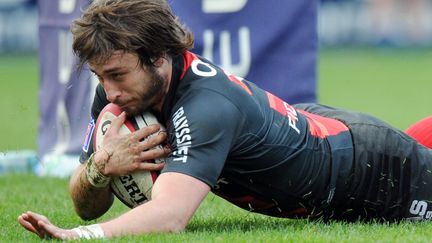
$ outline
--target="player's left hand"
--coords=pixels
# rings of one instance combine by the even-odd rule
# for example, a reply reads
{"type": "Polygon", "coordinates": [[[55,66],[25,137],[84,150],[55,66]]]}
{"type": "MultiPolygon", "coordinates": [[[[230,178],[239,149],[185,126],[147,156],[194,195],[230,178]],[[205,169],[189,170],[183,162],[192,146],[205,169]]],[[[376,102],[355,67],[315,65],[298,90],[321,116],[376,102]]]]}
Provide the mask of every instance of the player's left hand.
{"type": "Polygon", "coordinates": [[[166,148],[154,148],[166,141],[167,136],[166,132],[160,132],[160,125],[156,125],[156,124],[145,127],[129,134],[120,134],[121,126],[126,122],[126,113],[122,112],[120,116],[115,118],[112,122],[106,133],[101,146],[98,152],[96,152],[94,159],[96,166],[103,175],[108,176],[117,176],[126,175],[138,171],[158,171],[163,169],[164,165],[163,163],[150,163],[145,161],[166,157],[170,151],[166,148]],[[152,136],[150,135],[157,133],[157,135],[152,136]]]}
{"type": "Polygon", "coordinates": [[[78,234],[72,230],[68,230],[60,228],[51,223],[48,218],[42,215],[29,211],[22,214],[18,217],[18,221],[24,228],[33,233],[37,234],[40,238],[45,239],[51,239],[49,238],[64,240],[68,240],[79,239],[78,234]]]}

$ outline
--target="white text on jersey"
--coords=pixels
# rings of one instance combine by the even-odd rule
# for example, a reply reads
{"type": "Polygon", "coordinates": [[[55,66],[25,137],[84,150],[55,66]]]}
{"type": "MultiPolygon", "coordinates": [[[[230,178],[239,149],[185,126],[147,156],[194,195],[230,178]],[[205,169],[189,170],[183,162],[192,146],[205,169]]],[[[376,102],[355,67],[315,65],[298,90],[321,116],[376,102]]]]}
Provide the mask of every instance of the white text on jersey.
{"type": "Polygon", "coordinates": [[[284,106],[286,110],[287,113],[286,114],[289,120],[289,126],[293,129],[299,134],[300,134],[300,130],[297,128],[297,124],[298,118],[296,110],[290,105],[285,102],[284,101],[284,106]]]}
{"type": "Polygon", "coordinates": [[[173,118],[173,122],[175,130],[176,144],[177,145],[175,150],[173,154],[175,158],[172,160],[177,161],[179,161],[185,163],[187,162],[188,154],[188,150],[191,145],[191,142],[192,138],[190,134],[190,131],[188,121],[184,113],[184,111],[183,107],[181,107],[174,113],[173,118]]]}

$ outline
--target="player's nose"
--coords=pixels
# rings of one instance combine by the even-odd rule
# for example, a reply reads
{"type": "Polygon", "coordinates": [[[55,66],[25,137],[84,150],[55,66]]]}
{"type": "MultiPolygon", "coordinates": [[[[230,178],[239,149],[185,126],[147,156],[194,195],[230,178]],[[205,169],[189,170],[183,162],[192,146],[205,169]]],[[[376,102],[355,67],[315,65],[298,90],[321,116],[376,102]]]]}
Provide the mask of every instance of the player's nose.
{"type": "Polygon", "coordinates": [[[110,82],[106,82],[104,83],[104,87],[106,94],[106,99],[112,103],[120,97],[121,93],[120,89],[114,85],[110,82]]]}

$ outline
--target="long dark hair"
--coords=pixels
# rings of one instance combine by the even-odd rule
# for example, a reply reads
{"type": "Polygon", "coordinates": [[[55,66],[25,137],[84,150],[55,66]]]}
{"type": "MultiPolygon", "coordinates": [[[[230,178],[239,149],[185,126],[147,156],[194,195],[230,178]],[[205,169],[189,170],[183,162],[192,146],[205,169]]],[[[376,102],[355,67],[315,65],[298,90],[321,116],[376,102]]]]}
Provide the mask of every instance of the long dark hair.
{"type": "Polygon", "coordinates": [[[78,67],[80,70],[84,64],[89,62],[102,63],[112,56],[114,51],[122,51],[130,53],[136,53],[139,57],[141,64],[148,65],[152,65],[155,60],[163,55],[167,55],[174,56],[192,48],[194,43],[194,38],[192,33],[185,26],[180,23],[178,17],[174,16],[169,6],[165,0],[94,0],[78,19],[74,20],[71,26],[71,30],[73,34],[73,50],[80,60],[78,67]]]}

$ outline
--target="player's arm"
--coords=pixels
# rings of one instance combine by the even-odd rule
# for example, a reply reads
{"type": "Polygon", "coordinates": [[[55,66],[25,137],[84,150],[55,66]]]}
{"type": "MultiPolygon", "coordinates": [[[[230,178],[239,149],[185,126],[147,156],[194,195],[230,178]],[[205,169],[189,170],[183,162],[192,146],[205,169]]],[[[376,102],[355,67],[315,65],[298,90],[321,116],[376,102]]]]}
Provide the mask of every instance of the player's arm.
{"type": "MultiPolygon", "coordinates": [[[[91,185],[87,179],[86,166],[91,153],[94,151],[91,147],[89,151],[86,150],[82,152],[85,153],[82,163],[74,172],[71,177],[69,185],[69,189],[72,200],[73,201],[76,213],[84,220],[92,220],[102,215],[111,207],[114,198],[109,188],[108,187],[98,188],[91,185]]],[[[98,83],[91,109],[92,113],[92,116],[97,118],[101,111],[109,102],[106,98],[106,96],[102,86],[98,83]]],[[[88,139],[88,146],[92,147],[93,141],[93,133],[89,132],[87,139],[88,139]]],[[[105,156],[102,154],[95,154],[93,158],[95,160],[105,159],[99,156],[105,156]]]]}
{"type": "Polygon", "coordinates": [[[111,206],[113,202],[113,195],[109,187],[109,181],[111,176],[125,175],[135,171],[150,170],[159,170],[163,168],[163,164],[159,164],[143,162],[152,159],[166,156],[169,151],[162,149],[151,149],[166,140],[166,133],[161,133],[145,140],[143,139],[160,130],[158,124],[143,128],[131,134],[121,135],[119,133],[120,128],[125,121],[126,116],[123,112],[119,117],[115,118],[112,123],[99,150],[91,155],[84,165],[80,165],[71,178],[69,187],[72,200],[75,206],[75,210],[80,217],[85,220],[91,220],[99,217],[105,213],[111,206]],[[96,182],[95,178],[95,174],[98,179],[96,182]]]}
{"type": "Polygon", "coordinates": [[[18,220],[21,225],[28,230],[38,235],[42,238],[73,239],[77,239],[81,233],[81,238],[87,237],[90,238],[104,237],[109,238],[125,235],[137,235],[152,232],[177,232],[184,229],[204,198],[208,194],[210,187],[203,182],[193,177],[183,174],[175,172],[168,172],[160,175],[154,185],[152,193],[154,199],[131,210],[117,218],[98,225],[87,226],[82,229],[65,230],[54,225],[44,216],[31,212],[27,212],[19,216],[18,220]]]}
{"type": "Polygon", "coordinates": [[[105,213],[110,208],[112,204],[114,199],[113,195],[108,186],[99,188],[92,186],[87,178],[86,164],[81,164],[75,171],[71,177],[69,187],[71,197],[74,204],[75,210],[79,217],[85,220],[91,220],[99,217],[105,213]]]}
{"type": "Polygon", "coordinates": [[[183,230],[187,225],[190,219],[197,209],[202,201],[210,190],[209,186],[203,182],[193,177],[184,174],[173,172],[167,172],[160,175],[154,185],[152,193],[153,197],[152,200],[133,209],[113,220],[101,224],[102,229],[104,230],[105,236],[109,238],[115,236],[132,234],[134,235],[152,232],[177,232],[183,230]]]}

